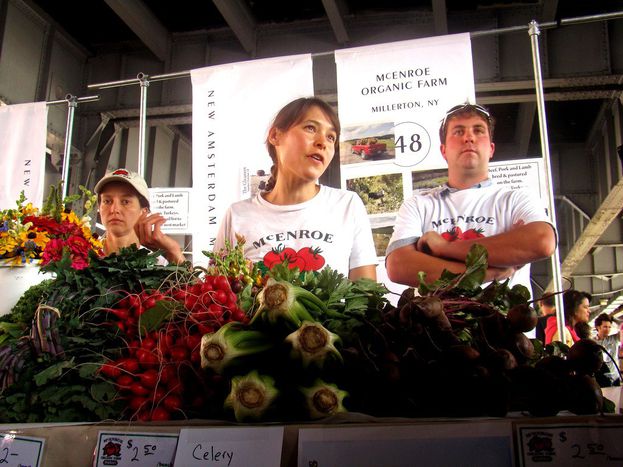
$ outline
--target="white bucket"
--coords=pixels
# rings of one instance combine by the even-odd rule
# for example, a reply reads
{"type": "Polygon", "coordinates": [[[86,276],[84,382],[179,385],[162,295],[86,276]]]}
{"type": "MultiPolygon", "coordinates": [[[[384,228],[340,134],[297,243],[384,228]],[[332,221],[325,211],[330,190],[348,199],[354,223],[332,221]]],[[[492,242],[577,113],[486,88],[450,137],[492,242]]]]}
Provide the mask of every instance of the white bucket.
{"type": "Polygon", "coordinates": [[[54,278],[52,273],[41,273],[38,264],[31,263],[17,266],[0,265],[0,316],[8,314],[20,298],[30,287],[39,283],[46,279],[54,278]]]}

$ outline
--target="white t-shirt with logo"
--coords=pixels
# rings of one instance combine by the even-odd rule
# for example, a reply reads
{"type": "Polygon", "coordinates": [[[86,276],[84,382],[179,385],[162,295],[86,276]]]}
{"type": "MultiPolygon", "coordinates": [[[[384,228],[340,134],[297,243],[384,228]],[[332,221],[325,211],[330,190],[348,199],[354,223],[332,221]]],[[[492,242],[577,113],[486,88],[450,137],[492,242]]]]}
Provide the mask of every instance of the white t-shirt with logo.
{"type": "MultiPolygon", "coordinates": [[[[545,209],[539,198],[524,190],[513,190],[493,184],[488,180],[467,189],[457,190],[444,186],[422,192],[405,201],[399,210],[393,234],[387,249],[387,254],[399,247],[416,243],[425,232],[434,231],[451,241],[456,241],[486,237],[509,231],[514,227],[537,221],[549,222],[545,209]]],[[[512,277],[509,285],[522,284],[532,291],[530,280],[530,265],[528,264],[518,270],[512,277]]]]}
{"type": "Polygon", "coordinates": [[[269,203],[259,194],[249,199],[232,204],[228,209],[220,226],[215,242],[214,251],[224,248],[226,238],[232,245],[236,245],[236,234],[243,235],[245,239],[244,253],[247,258],[255,262],[263,261],[267,267],[287,257],[289,263],[294,264],[302,270],[319,270],[327,265],[347,276],[350,270],[362,266],[378,264],[371,231],[370,224],[363,202],[355,192],[321,186],[318,193],[310,200],[299,204],[282,206],[269,203]]]}

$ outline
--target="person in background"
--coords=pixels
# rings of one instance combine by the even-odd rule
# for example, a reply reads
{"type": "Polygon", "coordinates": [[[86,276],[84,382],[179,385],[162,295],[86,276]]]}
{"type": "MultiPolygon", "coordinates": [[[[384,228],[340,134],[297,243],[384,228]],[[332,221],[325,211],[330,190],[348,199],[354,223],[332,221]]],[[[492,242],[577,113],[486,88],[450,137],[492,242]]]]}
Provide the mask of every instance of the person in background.
{"type": "Polygon", "coordinates": [[[334,110],[324,101],[314,97],[295,99],[279,111],[268,132],[266,143],[268,152],[273,162],[266,190],[249,199],[235,203],[229,207],[220,225],[214,248],[215,253],[225,247],[227,241],[234,246],[242,236],[245,240],[244,251],[246,257],[255,262],[262,262],[268,268],[285,261],[292,267],[297,267],[302,271],[319,270],[328,265],[353,280],[360,278],[376,279],[376,255],[369,220],[363,203],[356,193],[320,185],[317,181],[328,167],[339,147],[340,123],[334,110]]]}
{"type": "Polygon", "coordinates": [[[444,270],[456,273],[465,272],[465,259],[472,245],[479,243],[488,250],[488,267],[484,281],[511,279],[509,285],[522,284],[531,292],[530,275],[530,263],[552,256],[556,245],[556,234],[540,201],[526,190],[513,190],[494,184],[489,177],[488,167],[495,150],[493,141],[494,119],[486,108],[473,104],[463,104],[451,108],[441,122],[439,133],[441,153],[448,165],[448,184],[414,196],[402,203],[387,250],[386,267],[391,281],[410,286],[419,286],[418,272],[425,271],[427,282],[436,281],[444,270]]]}
{"type": "Polygon", "coordinates": [[[146,247],[152,250],[162,250],[164,256],[169,263],[178,264],[184,263],[185,259],[178,243],[173,239],[162,232],[160,227],[167,221],[162,215],[155,213],[150,213],[149,194],[147,184],[141,176],[134,172],[121,168],[106,174],[96,185],[94,190],[98,197],[98,207],[100,216],[106,231],[103,238],[104,252],[105,256],[119,252],[121,248],[133,245],[146,247]]]}
{"type": "Polygon", "coordinates": [[[538,304],[540,311],[540,315],[537,321],[537,324],[535,328],[535,337],[542,342],[546,341],[545,340],[545,333],[546,323],[548,318],[556,313],[555,300],[555,294],[551,293],[545,293],[538,302],[538,304]]]}
{"type": "Polygon", "coordinates": [[[612,333],[613,327],[613,319],[606,313],[601,313],[595,320],[594,324],[597,334],[596,341],[608,351],[603,353],[604,364],[601,371],[595,376],[601,387],[619,386],[621,383],[620,375],[614,360],[618,358],[621,341],[621,337],[623,330],[619,329],[618,332],[612,333]]]}
{"type": "MultiPolygon", "coordinates": [[[[563,296],[563,300],[565,323],[565,343],[577,342],[580,338],[575,331],[575,326],[580,322],[588,322],[590,315],[590,301],[592,296],[585,292],[569,289],[564,292],[563,296]]],[[[545,335],[545,344],[549,344],[553,341],[560,341],[558,333],[557,317],[555,315],[549,317],[546,324],[545,335]]]]}
{"type": "Polygon", "coordinates": [[[580,339],[588,339],[592,338],[592,329],[589,323],[584,321],[580,321],[575,324],[574,329],[577,335],[580,339]]]}

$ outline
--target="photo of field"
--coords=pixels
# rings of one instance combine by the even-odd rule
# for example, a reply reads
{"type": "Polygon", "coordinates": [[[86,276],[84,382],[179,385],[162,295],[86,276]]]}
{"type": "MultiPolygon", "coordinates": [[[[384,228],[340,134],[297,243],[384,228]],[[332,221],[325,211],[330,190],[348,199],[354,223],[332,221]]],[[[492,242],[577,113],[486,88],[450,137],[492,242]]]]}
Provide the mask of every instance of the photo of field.
{"type": "Polygon", "coordinates": [[[448,180],[447,169],[438,169],[434,170],[412,172],[412,186],[414,194],[416,194],[420,191],[431,189],[445,184],[448,180]]]}
{"type": "Polygon", "coordinates": [[[403,200],[403,192],[402,175],[398,173],[396,174],[390,174],[356,178],[347,180],[347,189],[354,191],[360,196],[369,215],[383,215],[397,212],[403,200]]]}

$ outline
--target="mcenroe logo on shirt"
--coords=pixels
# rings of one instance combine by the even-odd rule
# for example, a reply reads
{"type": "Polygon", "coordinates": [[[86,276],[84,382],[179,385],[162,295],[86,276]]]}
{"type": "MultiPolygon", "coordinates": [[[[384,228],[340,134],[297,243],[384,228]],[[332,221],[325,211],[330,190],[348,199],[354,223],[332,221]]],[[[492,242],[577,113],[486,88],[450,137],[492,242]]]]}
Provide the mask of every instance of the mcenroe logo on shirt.
{"type": "Polygon", "coordinates": [[[333,238],[334,234],[322,232],[318,230],[310,230],[300,229],[300,230],[281,232],[267,235],[257,240],[252,242],[254,248],[258,249],[269,244],[277,242],[282,242],[290,240],[307,239],[328,243],[333,243],[333,238]]]}
{"type": "Polygon", "coordinates": [[[466,224],[471,223],[482,224],[495,225],[495,217],[490,216],[460,215],[459,216],[440,219],[436,221],[432,221],[432,225],[436,228],[438,228],[444,225],[454,225],[460,223],[464,223],[466,224]]]}

